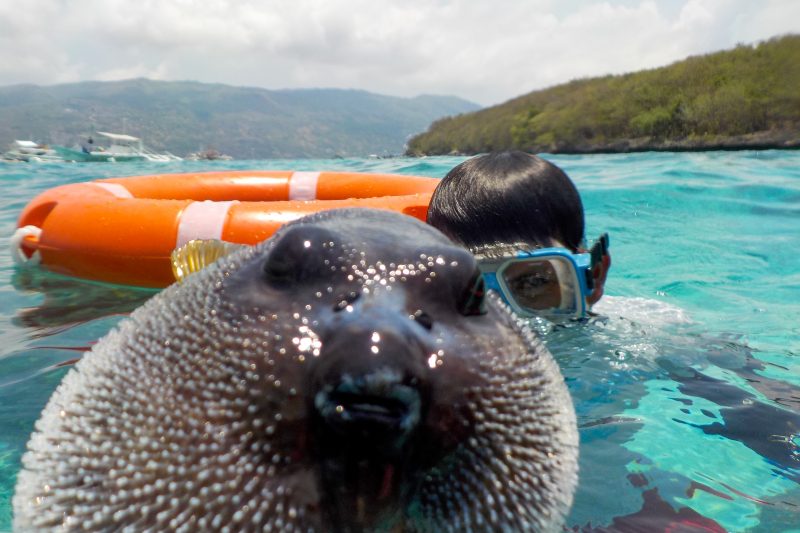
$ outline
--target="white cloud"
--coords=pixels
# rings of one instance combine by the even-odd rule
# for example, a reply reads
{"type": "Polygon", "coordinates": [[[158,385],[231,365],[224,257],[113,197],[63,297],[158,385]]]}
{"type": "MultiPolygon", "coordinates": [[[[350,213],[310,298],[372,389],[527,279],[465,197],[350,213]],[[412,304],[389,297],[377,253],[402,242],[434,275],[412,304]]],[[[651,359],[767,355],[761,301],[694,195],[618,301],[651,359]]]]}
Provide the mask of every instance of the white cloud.
{"type": "Polygon", "coordinates": [[[380,93],[411,96],[422,93],[455,94],[483,104],[494,104],[529,91],[577,78],[656,67],[691,56],[800,30],[800,3],[795,0],[537,0],[505,0],[501,2],[470,0],[292,0],[29,0],[24,4],[4,0],[0,1],[0,84],[29,83],[47,84],[91,79],[106,80],[140,76],[168,80],[194,80],[271,88],[314,87],[360,88],[380,93]]]}

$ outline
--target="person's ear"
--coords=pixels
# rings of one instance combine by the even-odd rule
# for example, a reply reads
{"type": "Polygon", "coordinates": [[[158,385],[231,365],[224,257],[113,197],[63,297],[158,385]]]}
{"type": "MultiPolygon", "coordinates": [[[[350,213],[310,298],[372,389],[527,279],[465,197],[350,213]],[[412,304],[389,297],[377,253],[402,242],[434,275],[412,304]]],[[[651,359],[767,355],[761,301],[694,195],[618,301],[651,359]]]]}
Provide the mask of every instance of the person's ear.
{"type": "Polygon", "coordinates": [[[594,289],[590,296],[587,299],[587,304],[592,305],[601,299],[604,292],[604,286],[611,264],[611,260],[610,253],[605,253],[600,262],[596,264],[592,271],[592,275],[594,282],[594,289]]]}

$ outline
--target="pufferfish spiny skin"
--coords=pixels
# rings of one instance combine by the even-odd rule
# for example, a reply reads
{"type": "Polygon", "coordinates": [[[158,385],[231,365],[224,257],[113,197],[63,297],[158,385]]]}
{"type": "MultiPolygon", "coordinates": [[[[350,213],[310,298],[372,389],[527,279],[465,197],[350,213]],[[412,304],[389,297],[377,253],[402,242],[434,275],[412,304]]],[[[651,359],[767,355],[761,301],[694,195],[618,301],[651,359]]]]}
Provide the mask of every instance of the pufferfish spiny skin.
{"type": "Polygon", "coordinates": [[[547,531],[559,528],[571,503],[576,480],[578,439],[572,403],[554,361],[543,345],[491,294],[484,299],[480,274],[473,257],[430,227],[411,218],[386,211],[349,209],[320,213],[289,224],[267,242],[236,252],[155,296],[107,335],[68,373],[43,412],[23,460],[14,499],[15,526],[18,530],[333,531],[547,531]]]}

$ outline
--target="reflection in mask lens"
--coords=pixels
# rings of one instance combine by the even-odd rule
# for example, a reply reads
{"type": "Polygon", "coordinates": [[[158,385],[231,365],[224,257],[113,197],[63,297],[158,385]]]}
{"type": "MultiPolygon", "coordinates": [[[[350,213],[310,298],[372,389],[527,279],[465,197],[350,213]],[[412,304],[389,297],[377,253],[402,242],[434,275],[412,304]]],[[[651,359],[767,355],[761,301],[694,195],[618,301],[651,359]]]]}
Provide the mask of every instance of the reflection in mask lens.
{"type": "Polygon", "coordinates": [[[550,310],[556,310],[573,312],[575,308],[575,281],[570,274],[574,269],[561,258],[547,258],[518,261],[509,264],[503,269],[501,274],[510,296],[521,309],[530,312],[550,310]]]}

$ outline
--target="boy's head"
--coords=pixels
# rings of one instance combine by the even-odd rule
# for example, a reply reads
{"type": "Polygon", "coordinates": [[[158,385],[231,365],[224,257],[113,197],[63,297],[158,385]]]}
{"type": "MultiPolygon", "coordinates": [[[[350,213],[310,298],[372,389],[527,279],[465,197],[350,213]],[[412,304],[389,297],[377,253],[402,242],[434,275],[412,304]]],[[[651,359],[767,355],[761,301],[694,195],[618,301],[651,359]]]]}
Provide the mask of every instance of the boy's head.
{"type": "Polygon", "coordinates": [[[567,175],[555,165],[536,156],[519,151],[506,151],[476,156],[456,166],[444,177],[434,192],[428,211],[428,222],[454,240],[476,253],[493,248],[561,246],[575,252],[581,247],[584,231],[583,206],[577,190],[567,175]]]}
{"type": "MultiPolygon", "coordinates": [[[[516,282],[527,287],[527,295],[533,294],[532,283],[538,284],[540,292],[544,287],[542,283],[543,267],[554,273],[569,263],[586,279],[573,279],[571,292],[586,296],[569,305],[563,300],[562,309],[569,307],[583,309],[600,299],[611,258],[605,249],[601,261],[578,265],[574,260],[586,260],[584,236],[584,213],[579,193],[569,177],[557,166],[539,157],[519,151],[504,151],[477,156],[457,165],[444,177],[432,196],[427,217],[429,223],[477,255],[488,269],[499,268],[497,272],[491,271],[486,277],[490,287],[499,290],[507,299],[516,282]],[[535,266],[537,252],[530,251],[553,248],[564,249],[561,262],[557,257],[548,264],[544,258],[535,266]],[[503,265],[502,258],[513,258],[516,263],[503,265]],[[520,264],[527,261],[533,270],[526,269],[520,264]]],[[[545,308],[521,303],[524,299],[520,293],[518,311],[537,310],[545,308]]],[[[567,292],[563,275],[560,280],[562,294],[567,292]]],[[[575,310],[579,316],[583,311],[575,310]]]]}

